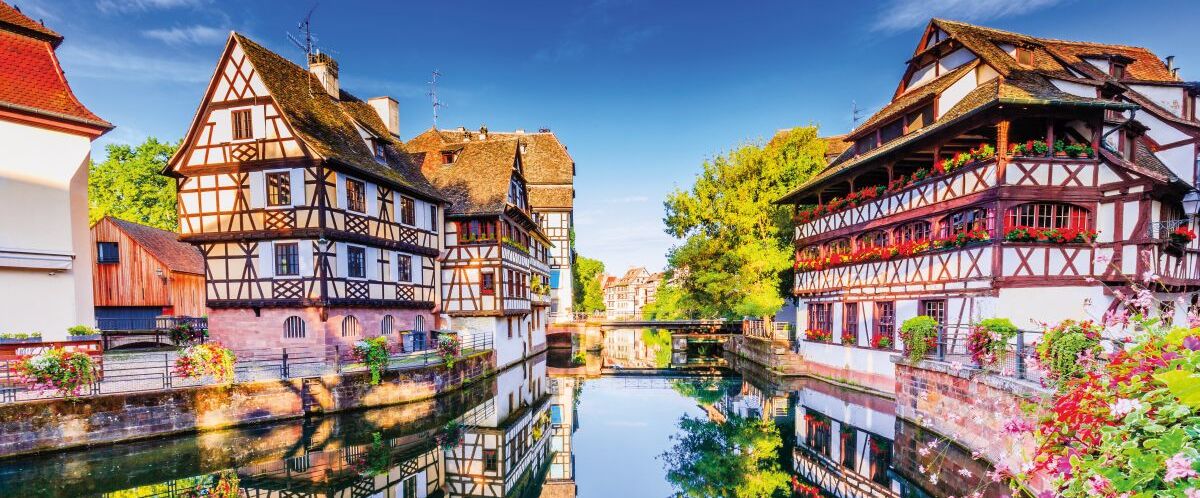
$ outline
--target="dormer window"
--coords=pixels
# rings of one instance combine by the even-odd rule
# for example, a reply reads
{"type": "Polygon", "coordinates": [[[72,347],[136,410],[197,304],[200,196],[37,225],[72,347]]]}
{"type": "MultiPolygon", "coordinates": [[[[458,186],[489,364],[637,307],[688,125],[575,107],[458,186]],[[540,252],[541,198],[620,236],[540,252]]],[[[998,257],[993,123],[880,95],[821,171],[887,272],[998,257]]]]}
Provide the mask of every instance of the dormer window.
{"type": "Polygon", "coordinates": [[[1015,58],[1018,63],[1023,66],[1029,67],[1033,66],[1033,51],[1026,47],[1016,47],[1015,52],[1015,58]]]}
{"type": "Polygon", "coordinates": [[[456,151],[442,151],[441,156],[442,154],[442,164],[450,164],[456,161],[458,155],[456,151]]]}
{"type": "Polygon", "coordinates": [[[1119,80],[1124,79],[1126,66],[1125,64],[1116,62],[1115,61],[1110,64],[1110,70],[1109,72],[1112,77],[1119,80]]]}
{"type": "Polygon", "coordinates": [[[377,161],[382,162],[386,162],[385,155],[385,146],[382,139],[373,139],[372,141],[374,157],[377,161]]]}

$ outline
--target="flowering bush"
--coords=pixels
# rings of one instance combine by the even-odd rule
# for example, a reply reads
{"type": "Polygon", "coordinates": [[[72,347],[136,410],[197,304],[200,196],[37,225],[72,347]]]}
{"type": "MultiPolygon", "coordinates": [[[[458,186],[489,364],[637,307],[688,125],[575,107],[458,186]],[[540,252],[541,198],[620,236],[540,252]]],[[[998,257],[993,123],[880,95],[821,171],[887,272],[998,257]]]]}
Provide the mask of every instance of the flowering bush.
{"type": "Polygon", "coordinates": [[[934,250],[964,247],[974,243],[991,241],[991,233],[985,229],[973,229],[937,239],[906,241],[884,246],[873,246],[861,247],[849,252],[831,254],[810,259],[798,259],[795,264],[795,270],[799,272],[814,271],[844,265],[875,261],[886,261],[896,257],[906,257],[934,250]]]}
{"type": "Polygon", "coordinates": [[[981,367],[986,367],[1003,361],[1007,353],[1007,342],[1019,332],[1017,328],[1008,318],[992,318],[983,320],[971,330],[967,340],[967,348],[976,364],[981,367]]]}
{"type": "Polygon", "coordinates": [[[383,336],[378,336],[355,342],[353,350],[353,354],[356,360],[365,363],[370,371],[371,375],[371,385],[378,385],[381,381],[382,372],[386,369],[390,355],[387,344],[387,338],[383,336]]]}
{"type": "Polygon", "coordinates": [[[819,342],[832,342],[832,332],[818,329],[808,329],[805,333],[805,340],[819,342]]]}
{"type": "Polygon", "coordinates": [[[193,489],[187,491],[180,495],[186,498],[237,498],[240,487],[240,479],[236,471],[229,470],[223,471],[207,476],[203,476],[200,483],[193,489]]]}
{"type": "Polygon", "coordinates": [[[464,427],[460,422],[452,420],[435,433],[435,440],[439,446],[444,450],[449,450],[460,444],[462,440],[464,432],[464,427]]]}
{"type": "Polygon", "coordinates": [[[64,397],[73,398],[78,396],[86,385],[87,387],[98,380],[96,367],[91,357],[82,352],[69,352],[60,347],[52,347],[38,354],[24,358],[17,364],[17,373],[27,382],[33,385],[35,389],[46,390],[55,390],[64,397]]]}
{"type": "Polygon", "coordinates": [[[1197,237],[1197,234],[1186,226],[1180,226],[1170,233],[1170,238],[1171,242],[1182,245],[1189,243],[1197,237]]]}
{"type": "Polygon", "coordinates": [[[892,338],[888,335],[878,334],[873,336],[871,340],[871,347],[878,349],[888,349],[892,348],[893,344],[892,338]]]}
{"type": "Polygon", "coordinates": [[[857,345],[857,335],[852,333],[848,333],[844,331],[841,335],[841,341],[843,345],[857,345]]]}
{"type": "Polygon", "coordinates": [[[904,321],[900,329],[900,336],[904,343],[905,352],[910,361],[916,362],[924,358],[928,351],[937,347],[937,338],[938,322],[930,316],[917,316],[904,321]]]}
{"type": "Polygon", "coordinates": [[[1056,153],[1062,152],[1063,153],[1070,157],[1075,158],[1080,156],[1093,157],[1095,152],[1093,148],[1089,144],[1073,142],[1067,143],[1062,140],[1055,140],[1054,145],[1054,149],[1056,153]]]}
{"type": "Polygon", "coordinates": [[[448,368],[453,368],[455,364],[461,355],[461,344],[456,335],[440,335],[438,341],[438,347],[439,353],[448,368]]]}
{"type": "Polygon", "coordinates": [[[1037,343],[1035,349],[1039,366],[1047,371],[1047,377],[1052,381],[1062,384],[1085,373],[1088,362],[1097,359],[1101,352],[1100,342],[1102,327],[1090,321],[1079,322],[1072,320],[1066,320],[1047,330],[1042,340],[1037,343]]]}
{"type": "Polygon", "coordinates": [[[1048,228],[1040,228],[1025,226],[1008,226],[1005,235],[1005,240],[1012,242],[1042,242],[1065,243],[1091,243],[1096,239],[1098,232],[1084,228],[1071,227],[1062,229],[1048,228]]]}
{"type": "Polygon", "coordinates": [[[169,337],[173,344],[178,345],[183,345],[202,341],[208,337],[208,331],[204,329],[196,329],[189,323],[180,323],[171,328],[169,332],[169,337]]]}
{"type": "Polygon", "coordinates": [[[181,351],[175,362],[175,370],[178,375],[187,378],[198,378],[206,376],[211,376],[220,383],[231,384],[235,378],[234,365],[236,361],[236,356],[231,350],[214,342],[210,343],[193,345],[181,351]]]}
{"type": "Polygon", "coordinates": [[[985,143],[980,145],[978,148],[972,149],[968,152],[961,152],[936,164],[933,169],[936,174],[945,174],[971,163],[987,159],[995,156],[995,148],[991,145],[985,143]]]}
{"type": "Polygon", "coordinates": [[[1029,140],[1023,143],[1014,143],[1010,144],[1009,155],[1014,156],[1045,156],[1049,151],[1049,145],[1043,140],[1029,140]]]}

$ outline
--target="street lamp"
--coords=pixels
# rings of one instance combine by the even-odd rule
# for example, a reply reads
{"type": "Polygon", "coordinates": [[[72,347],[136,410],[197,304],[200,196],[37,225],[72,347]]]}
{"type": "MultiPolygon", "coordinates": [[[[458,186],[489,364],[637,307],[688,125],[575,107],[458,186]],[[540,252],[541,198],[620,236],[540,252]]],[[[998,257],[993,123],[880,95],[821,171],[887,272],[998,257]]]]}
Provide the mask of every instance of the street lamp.
{"type": "Polygon", "coordinates": [[[1151,223],[1149,229],[1149,236],[1153,239],[1165,239],[1171,237],[1168,235],[1181,226],[1187,226],[1193,218],[1200,216],[1200,191],[1196,190],[1190,190],[1181,200],[1183,215],[1182,219],[1167,220],[1151,223]]]}
{"type": "Polygon", "coordinates": [[[1185,195],[1182,200],[1182,206],[1186,217],[1195,217],[1200,215],[1200,191],[1192,190],[1185,195]]]}

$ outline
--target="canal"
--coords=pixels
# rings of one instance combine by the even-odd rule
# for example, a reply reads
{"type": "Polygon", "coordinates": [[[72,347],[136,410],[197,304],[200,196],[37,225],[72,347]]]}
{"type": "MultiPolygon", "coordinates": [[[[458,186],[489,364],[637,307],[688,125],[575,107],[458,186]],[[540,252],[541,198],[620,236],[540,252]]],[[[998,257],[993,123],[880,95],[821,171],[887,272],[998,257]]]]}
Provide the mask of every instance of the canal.
{"type": "Polygon", "coordinates": [[[601,351],[582,354],[554,349],[466,389],[429,401],[292,421],[0,461],[0,496],[217,497],[571,497],[735,496],[730,487],[740,488],[740,496],[892,497],[1001,496],[1003,490],[985,487],[987,467],[963,449],[895,416],[894,401],[811,379],[775,377],[755,365],[724,357],[719,344],[700,343],[673,350],[669,332],[644,330],[608,331],[601,351]]]}

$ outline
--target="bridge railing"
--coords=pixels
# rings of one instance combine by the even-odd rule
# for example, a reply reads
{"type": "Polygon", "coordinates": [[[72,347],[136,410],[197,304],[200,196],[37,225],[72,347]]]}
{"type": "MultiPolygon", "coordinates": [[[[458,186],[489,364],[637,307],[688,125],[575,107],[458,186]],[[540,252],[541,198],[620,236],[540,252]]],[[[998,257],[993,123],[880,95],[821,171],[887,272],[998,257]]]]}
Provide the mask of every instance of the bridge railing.
{"type": "Polygon", "coordinates": [[[742,327],[743,335],[771,341],[781,341],[785,342],[790,341],[790,324],[786,322],[776,322],[764,320],[757,320],[747,319],[742,321],[742,327]]]}

